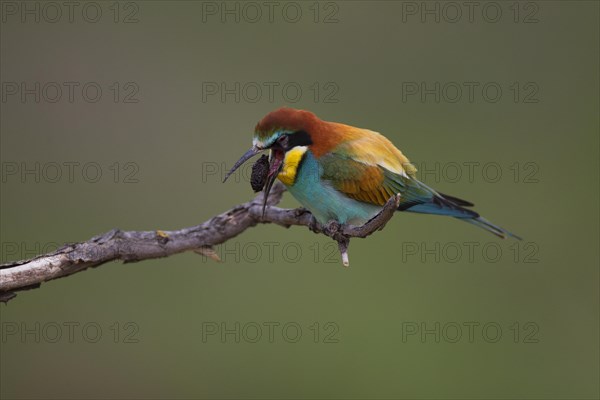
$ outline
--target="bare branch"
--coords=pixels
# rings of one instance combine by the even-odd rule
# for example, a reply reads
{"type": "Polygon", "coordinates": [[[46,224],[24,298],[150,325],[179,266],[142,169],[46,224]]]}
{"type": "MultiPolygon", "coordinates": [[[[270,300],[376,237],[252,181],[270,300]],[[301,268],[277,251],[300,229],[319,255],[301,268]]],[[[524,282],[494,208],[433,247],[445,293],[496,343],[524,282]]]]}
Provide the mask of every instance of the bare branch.
{"type": "Polygon", "coordinates": [[[287,227],[294,225],[306,226],[316,233],[322,233],[336,240],[339,244],[344,265],[348,265],[347,249],[350,237],[365,237],[382,228],[391,218],[399,203],[399,195],[391,198],[378,215],[361,227],[341,226],[334,222],[323,225],[319,224],[307,209],[282,209],[273,206],[281,201],[285,188],[282,184],[276,184],[270,192],[264,217],[262,217],[263,193],[258,194],[252,201],[237,206],[199,225],[174,231],[123,231],[115,229],[84,242],[68,244],[51,253],[38,256],[31,259],[6,263],[0,266],[0,301],[6,302],[15,296],[14,291],[39,287],[43,282],[71,275],[91,267],[95,267],[114,260],[120,260],[126,263],[169,256],[187,251],[194,251],[214,259],[218,259],[213,247],[239,235],[247,229],[261,223],[272,223],[287,227]]]}

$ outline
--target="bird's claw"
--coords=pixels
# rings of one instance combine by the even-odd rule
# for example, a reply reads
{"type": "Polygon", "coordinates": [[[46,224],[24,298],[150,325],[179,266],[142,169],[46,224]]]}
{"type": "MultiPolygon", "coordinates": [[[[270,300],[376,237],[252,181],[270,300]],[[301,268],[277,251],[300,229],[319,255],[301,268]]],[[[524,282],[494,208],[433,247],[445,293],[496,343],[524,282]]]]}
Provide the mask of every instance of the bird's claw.
{"type": "Polygon", "coordinates": [[[328,234],[334,235],[340,232],[341,232],[342,224],[334,220],[331,220],[325,224],[324,229],[328,234]]]}
{"type": "MultiPolygon", "coordinates": [[[[294,209],[294,215],[295,217],[299,217],[307,213],[311,213],[310,212],[307,208],[301,207],[297,207],[299,208],[294,209]]],[[[314,220],[314,217],[313,218],[314,220]]]]}

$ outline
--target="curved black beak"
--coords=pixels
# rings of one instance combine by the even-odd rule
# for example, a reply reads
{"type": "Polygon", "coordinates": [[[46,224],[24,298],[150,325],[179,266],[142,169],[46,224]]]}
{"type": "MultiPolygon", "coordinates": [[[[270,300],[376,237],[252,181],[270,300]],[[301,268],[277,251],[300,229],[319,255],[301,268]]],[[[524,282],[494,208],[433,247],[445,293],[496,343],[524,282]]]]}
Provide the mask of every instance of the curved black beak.
{"type": "Polygon", "coordinates": [[[267,181],[264,187],[263,193],[262,219],[263,218],[264,220],[265,211],[268,199],[269,194],[274,183],[276,177],[276,173],[275,175],[272,175],[268,176],[267,181]]]}
{"type": "Polygon", "coordinates": [[[223,183],[227,180],[230,175],[249,159],[260,152],[262,150],[255,146],[254,146],[246,152],[234,165],[226,175],[224,178],[223,183]]]}
{"type": "Polygon", "coordinates": [[[265,185],[263,191],[263,197],[262,218],[264,218],[268,197],[275,180],[282,168],[285,155],[281,149],[277,149],[271,150],[271,156],[270,161],[269,168],[265,185]]]}
{"type": "MultiPolygon", "coordinates": [[[[270,159],[268,172],[266,170],[265,183],[263,189],[263,199],[262,216],[264,217],[266,207],[269,194],[276,178],[282,167],[284,156],[284,152],[279,148],[272,150],[272,154],[270,159]]],[[[226,175],[223,181],[224,182],[243,164],[248,160],[262,151],[267,149],[262,149],[254,146],[245,153],[234,165],[226,175]]]]}

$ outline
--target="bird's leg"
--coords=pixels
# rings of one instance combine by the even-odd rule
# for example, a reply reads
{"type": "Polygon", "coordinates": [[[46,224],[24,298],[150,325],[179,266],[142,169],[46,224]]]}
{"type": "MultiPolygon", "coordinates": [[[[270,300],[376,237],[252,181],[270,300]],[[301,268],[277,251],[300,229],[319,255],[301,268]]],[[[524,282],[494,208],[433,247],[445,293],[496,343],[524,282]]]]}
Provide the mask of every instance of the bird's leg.
{"type": "Polygon", "coordinates": [[[320,233],[321,231],[322,226],[321,225],[316,219],[313,215],[312,217],[309,224],[309,230],[310,230],[315,233],[320,233]]]}
{"type": "Polygon", "coordinates": [[[380,212],[364,224],[360,226],[347,225],[343,226],[342,233],[347,236],[364,238],[378,230],[381,230],[394,214],[398,207],[400,200],[400,194],[397,194],[389,199],[380,212]]]}
{"type": "Polygon", "coordinates": [[[322,226],[308,209],[303,207],[299,207],[294,210],[294,216],[298,219],[302,219],[308,216],[308,220],[306,224],[310,231],[316,233],[320,233],[324,230],[322,226]]]}
{"type": "Polygon", "coordinates": [[[357,237],[364,238],[378,230],[381,230],[391,218],[398,207],[400,200],[400,193],[389,199],[380,212],[364,224],[360,226],[341,224],[334,220],[328,222],[323,228],[323,233],[337,241],[342,260],[343,265],[349,267],[348,249],[351,237],[357,237]]]}
{"type": "Polygon", "coordinates": [[[324,225],[324,230],[328,235],[332,237],[339,233],[341,230],[342,226],[343,225],[338,222],[334,220],[330,220],[327,224],[324,225]]]}

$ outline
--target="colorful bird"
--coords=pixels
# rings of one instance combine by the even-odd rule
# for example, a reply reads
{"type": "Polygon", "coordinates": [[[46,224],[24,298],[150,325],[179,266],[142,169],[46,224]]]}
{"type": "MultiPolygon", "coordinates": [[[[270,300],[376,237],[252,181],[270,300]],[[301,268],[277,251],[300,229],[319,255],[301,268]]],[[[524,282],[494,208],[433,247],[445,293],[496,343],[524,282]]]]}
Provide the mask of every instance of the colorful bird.
{"type": "Polygon", "coordinates": [[[270,150],[268,173],[264,189],[265,203],[275,179],[279,179],[287,188],[289,192],[323,224],[333,220],[341,224],[362,225],[381,211],[387,200],[397,193],[402,194],[398,211],[450,216],[480,227],[502,238],[509,237],[520,238],[504,229],[491,223],[467,207],[472,207],[473,203],[435,191],[416,178],[416,169],[404,154],[382,135],[376,132],[339,123],[323,121],[309,111],[286,108],[281,108],[268,114],[256,125],[252,148],[246,152],[227,174],[224,181],[248,159],[264,150],[270,150]]]}

